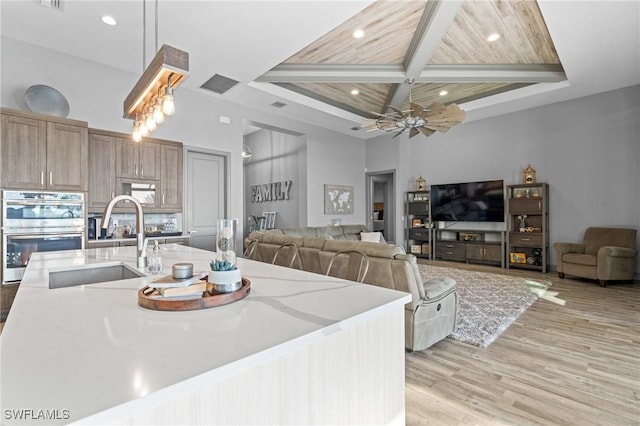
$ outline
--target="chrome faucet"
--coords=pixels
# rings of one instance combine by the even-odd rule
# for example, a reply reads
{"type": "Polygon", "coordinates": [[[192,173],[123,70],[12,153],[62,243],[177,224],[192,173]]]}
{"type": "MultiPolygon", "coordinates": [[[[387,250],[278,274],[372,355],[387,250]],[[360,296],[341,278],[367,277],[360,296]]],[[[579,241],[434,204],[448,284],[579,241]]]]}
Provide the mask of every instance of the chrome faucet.
{"type": "Polygon", "coordinates": [[[104,211],[101,228],[108,229],[109,222],[113,207],[120,201],[128,200],[134,203],[136,210],[136,226],[137,248],[137,266],[144,269],[147,265],[146,247],[144,235],[144,215],[140,202],[131,196],[127,195],[119,195],[112,199],[106,207],[104,211]]]}

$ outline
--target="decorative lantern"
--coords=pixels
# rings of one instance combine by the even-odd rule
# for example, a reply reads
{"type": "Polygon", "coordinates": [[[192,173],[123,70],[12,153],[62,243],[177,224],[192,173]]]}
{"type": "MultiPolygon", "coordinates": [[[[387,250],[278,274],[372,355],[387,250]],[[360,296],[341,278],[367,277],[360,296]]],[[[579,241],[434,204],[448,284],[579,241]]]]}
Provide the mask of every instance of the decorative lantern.
{"type": "Polygon", "coordinates": [[[532,168],[530,164],[529,163],[528,167],[523,170],[522,178],[523,182],[523,184],[534,184],[536,181],[536,170],[532,168]]]}
{"type": "Polygon", "coordinates": [[[425,191],[426,189],[426,183],[425,179],[421,176],[416,180],[416,190],[419,191],[425,191]]]}

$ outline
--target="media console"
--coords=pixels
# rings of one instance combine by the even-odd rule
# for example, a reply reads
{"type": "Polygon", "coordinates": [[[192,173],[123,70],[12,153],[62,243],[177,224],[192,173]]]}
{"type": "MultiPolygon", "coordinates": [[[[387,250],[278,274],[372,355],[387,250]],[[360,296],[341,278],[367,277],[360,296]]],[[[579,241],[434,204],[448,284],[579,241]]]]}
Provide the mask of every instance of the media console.
{"type": "Polygon", "coordinates": [[[441,260],[488,264],[505,267],[505,231],[450,229],[434,229],[434,258],[441,260]]]}

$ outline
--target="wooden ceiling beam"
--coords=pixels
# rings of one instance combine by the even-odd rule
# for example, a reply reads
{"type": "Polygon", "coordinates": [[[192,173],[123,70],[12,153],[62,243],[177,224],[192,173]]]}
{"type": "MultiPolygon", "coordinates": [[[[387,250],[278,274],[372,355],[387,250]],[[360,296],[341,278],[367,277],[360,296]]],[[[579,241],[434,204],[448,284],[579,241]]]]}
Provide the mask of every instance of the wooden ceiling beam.
{"type": "MultiPolygon", "coordinates": [[[[513,64],[511,65],[427,65],[417,74],[410,78],[415,78],[414,83],[470,83],[477,82],[532,83],[565,81],[566,77],[561,66],[554,64],[513,64]]],[[[392,83],[399,84],[405,82],[407,75],[400,66],[388,65],[280,65],[255,80],[259,82],[282,83],[305,82],[360,83],[392,83]]],[[[394,105],[404,102],[406,97],[394,105]]]]}
{"type": "Polygon", "coordinates": [[[374,83],[387,82],[396,83],[403,82],[406,77],[403,67],[399,65],[344,65],[322,64],[281,64],[254,80],[258,82],[283,83],[300,82],[327,82],[348,83],[352,82],[365,83],[374,83]]]}
{"type": "MultiPolygon", "coordinates": [[[[429,1],[426,6],[408,49],[404,59],[405,77],[405,81],[412,81],[417,78],[427,65],[434,52],[439,45],[442,38],[446,33],[462,5],[462,1],[452,1],[429,1]]],[[[400,105],[409,97],[411,84],[399,84],[392,88],[387,99],[387,105],[400,105]]]]}

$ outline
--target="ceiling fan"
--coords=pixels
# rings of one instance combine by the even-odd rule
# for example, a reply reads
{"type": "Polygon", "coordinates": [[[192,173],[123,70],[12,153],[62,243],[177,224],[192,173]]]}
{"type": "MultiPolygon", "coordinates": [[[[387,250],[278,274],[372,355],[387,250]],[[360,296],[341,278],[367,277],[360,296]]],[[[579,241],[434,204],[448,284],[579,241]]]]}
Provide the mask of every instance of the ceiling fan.
{"type": "MultiPolygon", "coordinates": [[[[462,122],[467,114],[454,103],[447,106],[437,102],[434,102],[426,108],[419,104],[411,101],[411,90],[409,93],[409,110],[402,110],[390,105],[388,107],[392,112],[383,114],[374,112],[371,113],[379,117],[372,123],[362,127],[367,128],[369,132],[379,130],[387,132],[398,132],[393,136],[394,138],[408,130],[410,139],[420,133],[428,137],[437,131],[442,132],[446,132],[452,127],[462,122]]],[[[414,82],[408,81],[409,85],[414,82]]]]}
{"type": "Polygon", "coordinates": [[[426,108],[414,102],[409,102],[410,109],[404,111],[392,106],[388,106],[393,112],[383,114],[375,113],[378,117],[375,122],[367,126],[369,131],[381,130],[387,132],[397,132],[393,137],[395,138],[407,130],[409,130],[409,138],[421,133],[426,136],[430,136],[437,131],[442,132],[446,132],[452,127],[460,123],[464,120],[466,113],[455,104],[451,104],[445,107],[442,103],[434,102],[426,108]]]}

